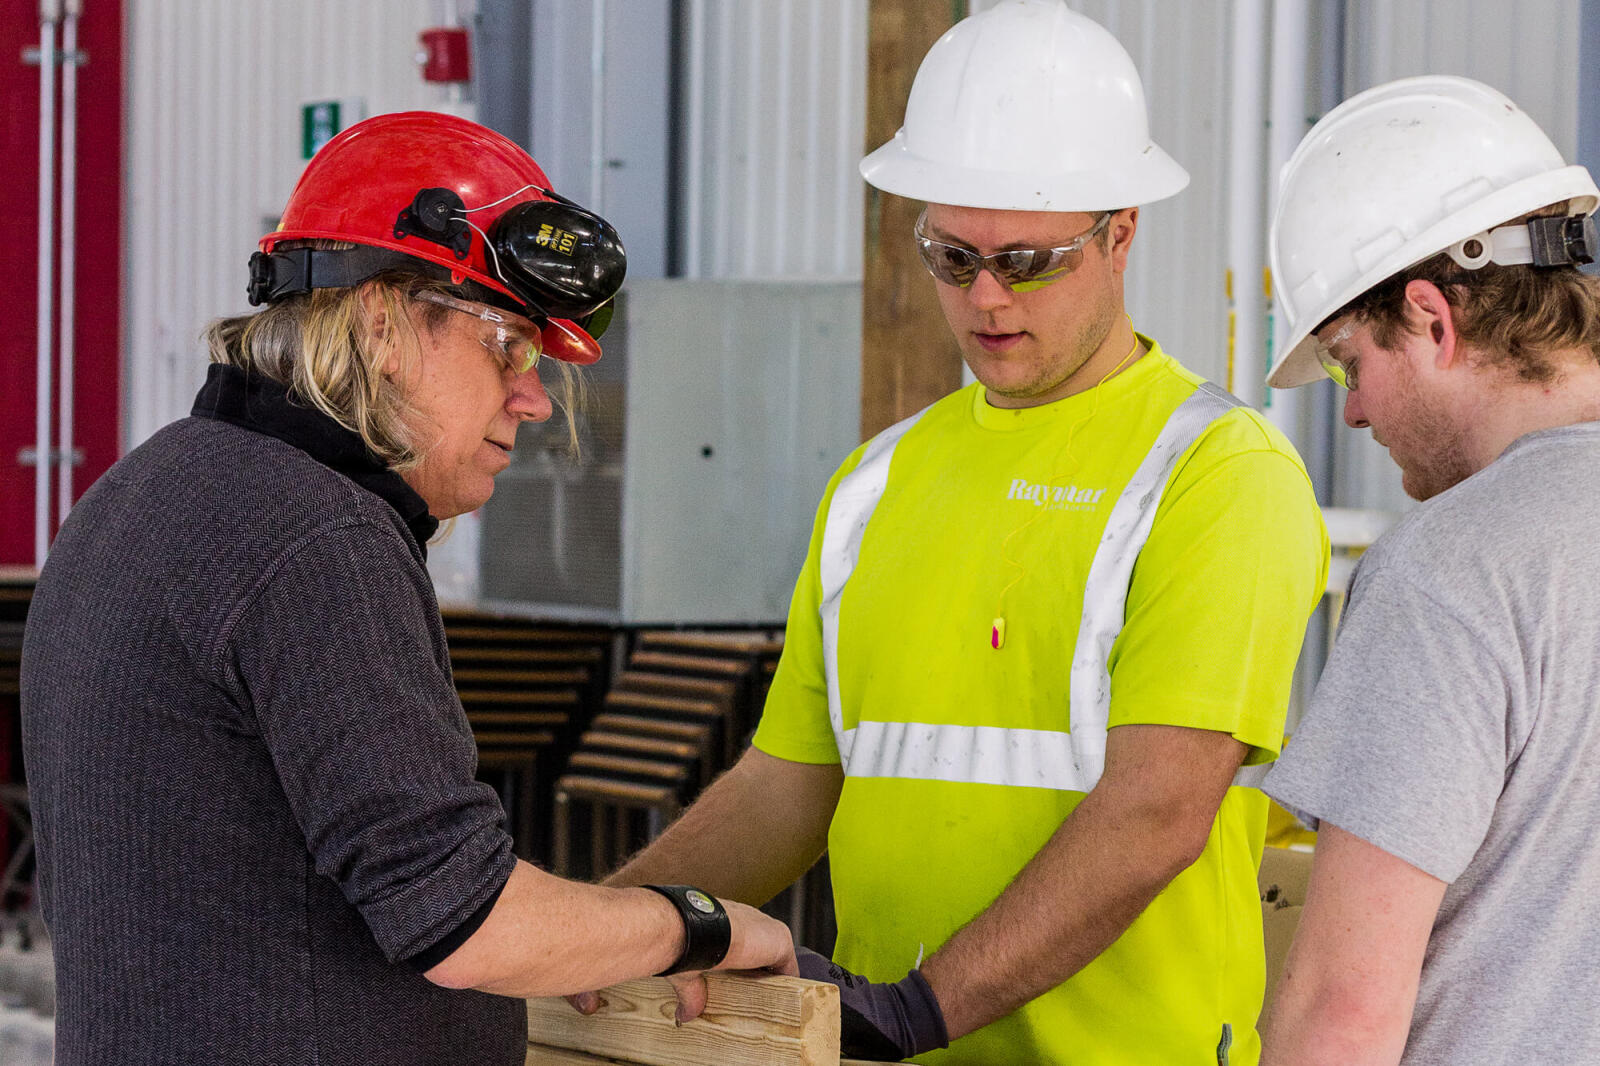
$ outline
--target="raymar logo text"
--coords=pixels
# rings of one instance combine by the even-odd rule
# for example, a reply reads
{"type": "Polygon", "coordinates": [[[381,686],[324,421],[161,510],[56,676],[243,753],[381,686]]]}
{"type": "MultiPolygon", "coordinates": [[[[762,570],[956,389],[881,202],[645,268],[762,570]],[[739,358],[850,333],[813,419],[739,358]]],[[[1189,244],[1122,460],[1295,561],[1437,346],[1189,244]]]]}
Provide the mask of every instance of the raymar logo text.
{"type": "Polygon", "coordinates": [[[1017,478],[1012,481],[1006,499],[1032,502],[1036,506],[1054,509],[1089,509],[1098,504],[1106,490],[1086,488],[1072,485],[1053,485],[1029,482],[1025,479],[1017,478]]]}

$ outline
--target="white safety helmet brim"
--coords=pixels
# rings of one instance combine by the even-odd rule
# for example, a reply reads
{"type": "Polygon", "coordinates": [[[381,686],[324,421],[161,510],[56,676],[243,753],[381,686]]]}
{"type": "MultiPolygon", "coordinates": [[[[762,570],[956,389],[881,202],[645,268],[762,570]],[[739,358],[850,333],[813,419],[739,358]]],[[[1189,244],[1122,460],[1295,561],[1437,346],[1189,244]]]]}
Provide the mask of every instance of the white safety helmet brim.
{"type": "Polygon", "coordinates": [[[1325,377],[1311,333],[1373,286],[1466,240],[1545,207],[1567,201],[1573,213],[1591,213],[1600,201],[1600,192],[1585,167],[1568,165],[1546,133],[1505,95],[1483,83],[1453,75],[1428,75],[1394,80],[1354,95],[1318,121],[1283,166],[1269,240],[1273,289],[1290,334],[1267,378],[1272,387],[1289,388],[1325,377]]]}
{"type": "Polygon", "coordinates": [[[926,202],[1002,210],[1095,212],[1141,205],[1172,196],[1188,185],[1188,173],[1151,139],[1143,83],[1131,56],[1112,33],[1060,0],[1006,0],[960,21],[935,42],[921,62],[907,99],[903,121],[897,134],[862,160],[859,172],[871,185],[891,193],[926,202]]]}
{"type": "Polygon", "coordinates": [[[1052,174],[1018,174],[958,166],[950,162],[919,157],[908,148],[903,128],[894,138],[869,154],[860,163],[860,174],[871,185],[889,193],[925,202],[1004,210],[1074,212],[1097,212],[1147,204],[1173,196],[1189,185],[1189,173],[1160,147],[1150,141],[1136,157],[1118,161],[1095,171],[1052,174]]]}
{"type": "MultiPolygon", "coordinates": [[[[1340,291],[1321,301],[1326,313],[1317,318],[1315,310],[1294,327],[1285,346],[1285,353],[1268,374],[1268,385],[1281,389],[1307,384],[1327,376],[1318,359],[1313,331],[1340,309],[1386,279],[1444,251],[1457,242],[1548,205],[1569,200],[1572,213],[1590,213],[1600,206],[1600,192],[1585,166],[1575,165],[1535,176],[1499,190],[1462,211],[1443,220],[1382,259],[1340,291]]],[[[1274,275],[1278,274],[1278,263],[1273,263],[1274,275]]]]}

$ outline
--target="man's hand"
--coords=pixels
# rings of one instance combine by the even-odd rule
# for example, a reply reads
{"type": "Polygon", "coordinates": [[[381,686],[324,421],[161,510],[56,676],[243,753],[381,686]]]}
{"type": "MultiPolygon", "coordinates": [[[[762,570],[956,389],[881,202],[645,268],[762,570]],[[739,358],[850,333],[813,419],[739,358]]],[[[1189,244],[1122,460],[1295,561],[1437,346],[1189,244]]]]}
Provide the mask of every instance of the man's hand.
{"type": "MultiPolygon", "coordinates": [[[[760,971],[795,976],[799,974],[792,935],[786,925],[754,908],[732,900],[722,900],[731,923],[731,939],[728,953],[715,969],[720,970],[760,971]]],[[[680,1024],[698,1016],[706,1007],[707,989],[702,973],[683,973],[670,977],[679,999],[674,1019],[680,1024]]]]}
{"type": "MultiPolygon", "coordinates": [[[[732,900],[720,900],[729,917],[731,932],[729,949],[716,970],[759,971],[794,976],[799,975],[792,936],[786,925],[756,909],[732,900]]],[[[667,978],[674,986],[678,1000],[675,1019],[679,1025],[700,1015],[706,1007],[707,990],[702,971],[672,975],[667,978]]],[[[573,1007],[583,1014],[593,1014],[604,1004],[596,991],[567,996],[573,1007]]]]}
{"type": "Polygon", "coordinates": [[[920,971],[913,969],[901,982],[875,984],[844,969],[818,953],[802,948],[797,952],[799,977],[834,984],[840,989],[841,1015],[841,1055],[885,1061],[898,1061],[923,1052],[948,1047],[949,1039],[940,1005],[920,971]]]}

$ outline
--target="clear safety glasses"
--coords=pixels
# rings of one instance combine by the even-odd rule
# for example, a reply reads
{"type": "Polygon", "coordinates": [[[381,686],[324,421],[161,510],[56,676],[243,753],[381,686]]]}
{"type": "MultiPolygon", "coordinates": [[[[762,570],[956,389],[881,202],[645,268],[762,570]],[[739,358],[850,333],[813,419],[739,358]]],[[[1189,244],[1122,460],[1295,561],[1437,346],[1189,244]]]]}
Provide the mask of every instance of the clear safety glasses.
{"type": "Polygon", "coordinates": [[[1108,225],[1112,212],[1105,212],[1089,230],[1064,245],[1052,247],[1011,249],[985,255],[967,247],[945,243],[929,237],[924,230],[926,215],[925,210],[915,226],[915,236],[922,261],[929,273],[940,282],[966,289],[974,282],[980,270],[986,270],[1014,293],[1032,291],[1069,274],[1081,264],[1083,248],[1108,225]]]}
{"type": "Polygon", "coordinates": [[[416,299],[438,305],[493,324],[495,329],[493,342],[485,341],[485,347],[516,374],[523,374],[537,368],[542,352],[542,337],[537,327],[527,328],[512,322],[505,313],[487,305],[461,300],[429,289],[416,293],[416,299]]]}
{"type": "Polygon", "coordinates": [[[1354,334],[1357,323],[1352,318],[1325,342],[1313,334],[1308,338],[1312,343],[1317,358],[1329,378],[1342,388],[1353,391],[1357,388],[1357,360],[1347,354],[1345,359],[1340,359],[1337,349],[1354,334]]]}

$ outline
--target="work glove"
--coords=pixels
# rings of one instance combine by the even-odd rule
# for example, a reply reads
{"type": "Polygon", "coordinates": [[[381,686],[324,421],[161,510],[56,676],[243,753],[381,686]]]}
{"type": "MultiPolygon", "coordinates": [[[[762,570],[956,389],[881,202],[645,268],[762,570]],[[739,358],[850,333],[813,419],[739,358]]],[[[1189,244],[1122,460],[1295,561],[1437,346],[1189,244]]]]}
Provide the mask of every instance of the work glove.
{"type": "Polygon", "coordinates": [[[824,956],[804,948],[797,948],[796,954],[801,978],[834,984],[840,991],[841,1017],[841,1056],[894,1062],[931,1050],[948,1047],[949,1039],[942,1011],[930,986],[918,970],[912,969],[904,979],[894,983],[873,983],[844,969],[824,956]]]}

